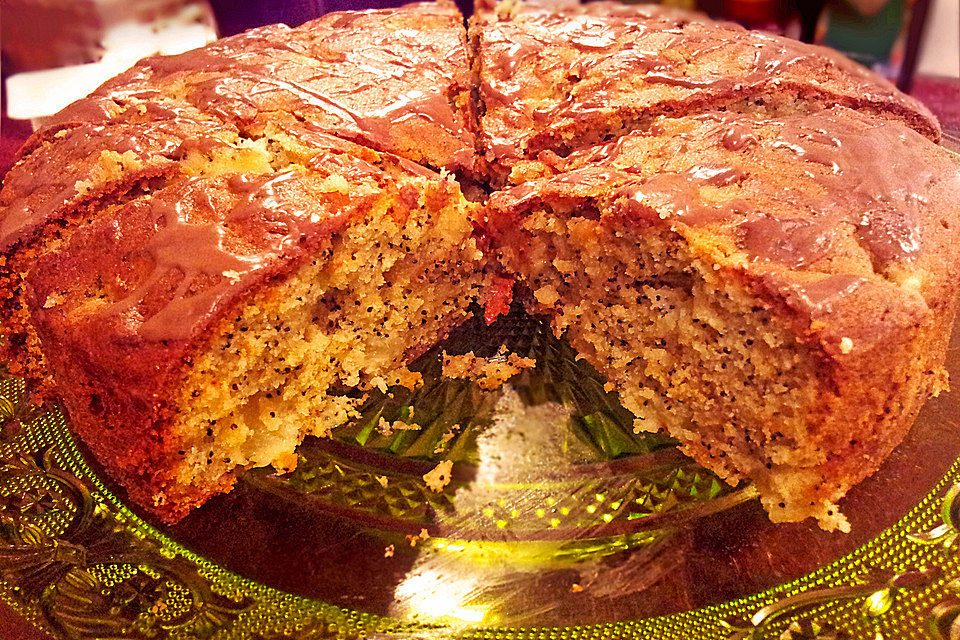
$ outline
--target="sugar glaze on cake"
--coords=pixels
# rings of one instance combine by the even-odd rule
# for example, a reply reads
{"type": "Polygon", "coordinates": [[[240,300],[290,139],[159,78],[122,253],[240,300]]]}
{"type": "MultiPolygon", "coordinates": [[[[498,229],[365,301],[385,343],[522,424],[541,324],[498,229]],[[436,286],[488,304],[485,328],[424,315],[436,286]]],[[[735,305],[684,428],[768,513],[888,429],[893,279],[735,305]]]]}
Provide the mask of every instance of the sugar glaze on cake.
{"type": "Polygon", "coordinates": [[[854,484],[870,474],[908,430],[924,399],[946,387],[943,361],[956,306],[952,272],[943,270],[960,239],[952,215],[960,206],[957,164],[908,128],[838,108],[763,121],[725,112],[656,120],[648,130],[596,148],[579,151],[543,170],[553,175],[493,195],[487,221],[501,262],[532,288],[531,311],[551,317],[554,329],[611,381],[643,430],[667,429],[695,459],[729,479],[749,478],[758,488],[772,519],[789,521],[813,515],[827,528],[847,526],[834,503],[854,484]]]}
{"type": "Polygon", "coordinates": [[[960,205],[957,166],[938,144],[940,126],[924,107],[862,68],[828,51],[714,22],[687,12],[646,6],[530,2],[480,6],[467,31],[453,5],[442,1],[387,10],[330,14],[296,29],[266,26],[183,55],[147,59],[65,110],[28,142],[0,192],[4,333],[3,358],[43,394],[55,380],[77,433],[138,504],[170,522],[232,485],[238,472],[253,466],[291,467],[303,436],[324,434],[350,417],[358,400],[348,390],[410,381],[406,365],[472,314],[470,303],[487,301],[493,318],[515,280],[517,294],[607,378],[643,430],[665,429],[700,463],[731,481],[751,480],[774,521],[817,518],[823,528],[847,528],[836,503],[851,486],[874,471],[902,438],[925,400],[946,386],[943,355],[956,304],[960,205]]]}

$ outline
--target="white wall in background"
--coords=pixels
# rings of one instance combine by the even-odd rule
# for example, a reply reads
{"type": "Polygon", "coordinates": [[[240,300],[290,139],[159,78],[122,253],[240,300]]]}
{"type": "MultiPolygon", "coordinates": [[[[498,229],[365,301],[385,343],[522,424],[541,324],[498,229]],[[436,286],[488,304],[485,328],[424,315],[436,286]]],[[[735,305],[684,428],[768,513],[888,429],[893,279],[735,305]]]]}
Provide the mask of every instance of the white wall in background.
{"type": "Polygon", "coordinates": [[[917,73],[955,77],[960,77],[960,0],[933,0],[928,18],[917,73]]]}

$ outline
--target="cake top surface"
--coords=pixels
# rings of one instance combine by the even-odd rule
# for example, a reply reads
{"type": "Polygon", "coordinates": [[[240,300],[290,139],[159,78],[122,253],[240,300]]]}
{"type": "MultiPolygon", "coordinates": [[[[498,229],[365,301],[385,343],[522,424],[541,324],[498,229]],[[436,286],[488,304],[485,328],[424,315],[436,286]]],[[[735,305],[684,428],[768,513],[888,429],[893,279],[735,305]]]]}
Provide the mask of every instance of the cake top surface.
{"type": "MultiPolygon", "coordinates": [[[[951,283],[955,247],[960,240],[955,218],[960,208],[960,172],[955,158],[898,121],[876,119],[841,106],[818,111],[762,119],[729,112],[709,112],[682,118],[658,117],[646,129],[602,145],[581,149],[564,158],[553,154],[525,166],[525,172],[544,176],[492,195],[487,227],[493,234],[541,208],[557,211],[594,211],[599,223],[635,227],[667,227],[683,235],[696,254],[779,297],[808,320],[832,317],[843,310],[837,302],[859,290],[873,289],[877,299],[902,302],[912,310],[899,318],[906,321],[942,300],[951,283]]],[[[868,330],[876,325],[857,313],[856,322],[868,330]]]]}
{"type": "Polygon", "coordinates": [[[474,153],[472,105],[469,101],[470,80],[462,18],[452,3],[416,3],[395,9],[332,13],[296,28],[274,25],[251,30],[180,55],[149,57],[99,88],[95,93],[54,117],[59,126],[111,117],[133,102],[189,105],[232,124],[250,135],[257,135],[265,121],[285,121],[294,126],[330,133],[439,168],[470,169],[474,153]]]}
{"type": "Polygon", "coordinates": [[[353,154],[349,144],[334,142],[316,150],[304,166],[293,166],[262,174],[230,172],[176,178],[158,189],[104,209],[98,218],[77,231],[66,246],[40,257],[30,275],[30,295],[37,319],[63,340],[63,346],[96,365],[100,374],[148,380],[179,362],[191,343],[246,294],[271,278],[281,277],[306,259],[324,259],[336,233],[364,216],[401,216],[422,206],[426,191],[439,202],[459,195],[453,181],[400,160],[369,151],[365,159],[353,154]]]}
{"type": "Polygon", "coordinates": [[[523,6],[509,15],[486,13],[474,21],[481,99],[483,106],[481,145],[492,162],[509,166],[519,158],[532,157],[544,149],[566,151],[630,131],[642,118],[664,114],[680,115],[718,108],[761,112],[839,104],[896,116],[935,140],[939,135],[938,124],[928,110],[867,70],[828,49],[744,29],[734,24],[712,22],[687,12],[614,7],[611,3],[597,3],[548,11],[536,5],[523,6]]]}

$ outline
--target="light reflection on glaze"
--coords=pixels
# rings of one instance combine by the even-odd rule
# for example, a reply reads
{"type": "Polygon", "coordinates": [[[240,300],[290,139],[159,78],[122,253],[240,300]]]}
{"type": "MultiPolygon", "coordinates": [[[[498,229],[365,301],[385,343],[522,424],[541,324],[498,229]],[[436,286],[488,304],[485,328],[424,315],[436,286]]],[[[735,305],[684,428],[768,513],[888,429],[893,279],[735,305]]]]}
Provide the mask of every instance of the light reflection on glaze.
{"type": "Polygon", "coordinates": [[[296,179],[296,174],[288,172],[270,176],[232,176],[226,180],[233,192],[243,195],[222,221],[195,222],[197,204],[213,209],[214,205],[196,190],[205,188],[205,180],[196,180],[188,184],[181,197],[174,200],[154,196],[148,204],[158,230],[145,247],[154,264],[150,274],[122,299],[104,311],[104,315],[125,314],[143,302],[161,280],[179,272],[180,279],[169,301],[139,325],[138,333],[147,341],[176,340],[188,339],[201,323],[232,290],[245,286],[250,277],[307,235],[321,219],[312,219],[305,212],[292,209],[276,191],[280,186],[296,179]],[[260,238],[265,241],[256,252],[228,247],[230,224],[240,224],[254,216],[271,222],[271,229],[260,238]]]}
{"type": "MultiPolygon", "coordinates": [[[[710,108],[704,101],[719,105],[778,90],[786,83],[797,87],[828,104],[868,103],[885,105],[912,115],[936,136],[937,124],[923,107],[865,69],[824,48],[745,30],[735,25],[702,23],[692,14],[652,14],[591,11],[589,5],[552,12],[534,7],[503,23],[488,19],[490,26],[481,33],[481,96],[488,110],[483,120],[486,135],[498,139],[485,147],[506,164],[546,148],[563,149],[571,143],[565,131],[589,121],[590,127],[607,126],[603,119],[621,111],[628,119],[639,113],[676,113],[710,108]]],[[[731,145],[741,144],[731,137],[731,145]]]]}

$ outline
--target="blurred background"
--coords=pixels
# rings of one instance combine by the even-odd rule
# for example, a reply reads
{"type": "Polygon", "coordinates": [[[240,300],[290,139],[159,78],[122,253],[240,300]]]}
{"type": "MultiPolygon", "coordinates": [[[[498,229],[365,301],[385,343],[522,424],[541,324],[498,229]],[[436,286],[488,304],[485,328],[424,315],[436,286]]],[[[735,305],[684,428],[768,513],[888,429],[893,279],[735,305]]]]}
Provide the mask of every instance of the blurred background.
{"type": "MultiPolygon", "coordinates": [[[[36,123],[96,88],[100,83],[132,65],[137,59],[156,53],[178,53],[256,26],[278,22],[296,26],[329,11],[397,6],[405,0],[0,0],[0,71],[2,86],[0,133],[0,174],[11,164],[15,152],[36,123]]],[[[702,11],[714,17],[735,21],[747,26],[833,47],[883,75],[926,102],[941,119],[947,132],[960,132],[960,0],[662,0],[668,4],[702,11]]],[[[465,14],[472,13],[472,0],[456,0],[465,14]]]]}

